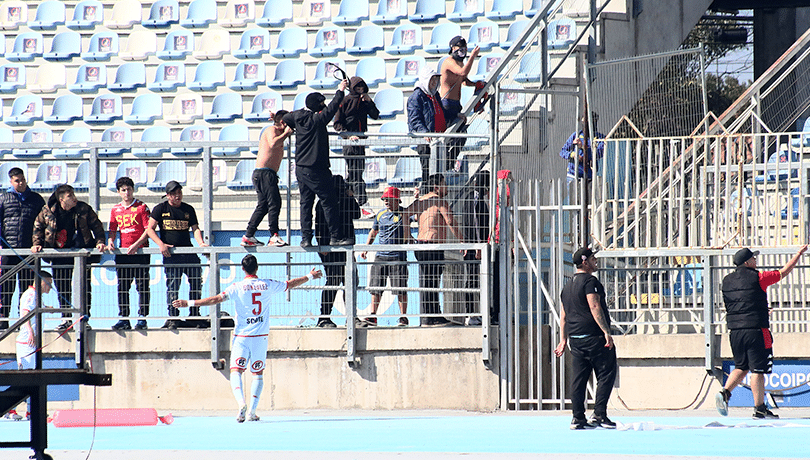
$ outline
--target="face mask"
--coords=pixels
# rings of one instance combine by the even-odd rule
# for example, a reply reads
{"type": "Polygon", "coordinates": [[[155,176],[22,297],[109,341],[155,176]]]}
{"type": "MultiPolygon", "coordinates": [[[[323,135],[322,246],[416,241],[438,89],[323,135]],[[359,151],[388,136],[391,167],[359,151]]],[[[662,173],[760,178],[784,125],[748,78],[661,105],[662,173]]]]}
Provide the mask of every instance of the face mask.
{"type": "Polygon", "coordinates": [[[467,52],[465,49],[460,49],[455,51],[454,50],[453,55],[454,59],[458,60],[462,60],[466,58],[467,52]]]}

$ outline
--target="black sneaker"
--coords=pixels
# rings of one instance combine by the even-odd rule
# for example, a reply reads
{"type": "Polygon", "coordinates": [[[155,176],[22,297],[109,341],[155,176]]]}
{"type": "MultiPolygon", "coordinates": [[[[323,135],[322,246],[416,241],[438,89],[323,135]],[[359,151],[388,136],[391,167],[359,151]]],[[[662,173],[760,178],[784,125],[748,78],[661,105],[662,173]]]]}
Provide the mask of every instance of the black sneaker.
{"type": "Polygon", "coordinates": [[[445,318],[443,317],[435,317],[431,318],[427,318],[425,324],[425,325],[430,326],[445,326],[450,324],[451,322],[445,318]]]}
{"type": "Polygon", "coordinates": [[[144,330],[148,329],[147,321],[142,319],[140,321],[139,319],[134,327],[135,330],[144,330]]]}
{"type": "Polygon", "coordinates": [[[595,427],[600,427],[610,429],[616,429],[616,423],[612,421],[605,415],[593,415],[589,421],[589,423],[595,427]]]}
{"type": "Polygon", "coordinates": [[[319,319],[317,325],[317,327],[322,328],[337,328],[336,324],[329,319],[325,319],[319,319]]]}
{"type": "Polygon", "coordinates": [[[716,394],[715,399],[716,407],[721,416],[728,416],[728,403],[730,399],[731,392],[724,388],[716,394]]]}
{"type": "Polygon", "coordinates": [[[9,322],[7,321],[0,321],[0,331],[7,329],[8,329],[9,325],[9,322]]]}
{"type": "Polygon", "coordinates": [[[311,235],[307,236],[305,235],[304,237],[303,235],[300,244],[301,248],[309,248],[313,247],[312,241],[312,237],[311,235]]]}
{"type": "Polygon", "coordinates": [[[132,329],[131,324],[129,320],[119,320],[117,323],[112,326],[112,330],[130,330],[132,329]]]}
{"type": "Polygon", "coordinates": [[[355,244],[355,239],[353,238],[337,239],[334,238],[330,239],[330,246],[351,246],[355,244]]]}
{"type": "Polygon", "coordinates": [[[763,404],[763,405],[755,407],[755,411],[753,415],[753,419],[777,419],[780,417],[773,413],[763,404]]]}
{"type": "Polygon", "coordinates": [[[55,328],[56,331],[64,331],[71,327],[73,323],[72,324],[72,320],[64,320],[60,325],[55,328]]]}
{"type": "Polygon", "coordinates": [[[589,423],[586,419],[582,418],[583,419],[573,418],[570,427],[571,430],[584,430],[597,428],[595,426],[589,423]]]}
{"type": "Polygon", "coordinates": [[[162,327],[163,328],[171,330],[176,330],[180,325],[181,321],[179,320],[174,320],[170,319],[166,321],[162,327]]]}

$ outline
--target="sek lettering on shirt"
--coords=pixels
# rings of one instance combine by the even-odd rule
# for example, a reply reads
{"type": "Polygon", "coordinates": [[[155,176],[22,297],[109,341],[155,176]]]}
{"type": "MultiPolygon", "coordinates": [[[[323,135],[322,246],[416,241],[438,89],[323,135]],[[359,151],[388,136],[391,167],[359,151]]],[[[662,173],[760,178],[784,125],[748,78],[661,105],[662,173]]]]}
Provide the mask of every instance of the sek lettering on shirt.
{"type": "Polygon", "coordinates": [[[189,230],[189,224],[188,220],[181,220],[165,219],[162,226],[164,230],[189,230]]]}
{"type": "Polygon", "coordinates": [[[138,224],[137,218],[137,214],[133,213],[128,213],[126,214],[117,214],[115,217],[117,223],[119,227],[122,231],[129,230],[130,227],[136,227],[138,224]]]}

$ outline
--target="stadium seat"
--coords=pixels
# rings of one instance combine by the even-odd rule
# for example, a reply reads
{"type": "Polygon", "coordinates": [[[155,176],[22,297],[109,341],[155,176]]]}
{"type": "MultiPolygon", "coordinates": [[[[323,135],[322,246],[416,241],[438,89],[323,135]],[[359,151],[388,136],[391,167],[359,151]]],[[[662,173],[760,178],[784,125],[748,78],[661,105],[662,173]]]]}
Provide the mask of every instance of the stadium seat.
{"type": "Polygon", "coordinates": [[[422,30],[420,26],[408,23],[398,26],[394,31],[392,35],[392,41],[390,45],[385,47],[385,51],[390,54],[412,54],[418,49],[422,48],[422,30]]]}
{"type": "Polygon", "coordinates": [[[389,185],[400,187],[409,187],[417,185],[422,179],[422,169],[419,157],[410,156],[399,158],[396,163],[393,176],[388,181],[389,185]]]}
{"type": "Polygon", "coordinates": [[[215,0],[193,0],[188,6],[187,14],[186,18],[180,21],[180,26],[187,28],[202,28],[207,27],[211,24],[216,23],[217,19],[217,4],[215,0]]]}
{"type": "MultiPolygon", "coordinates": [[[[368,188],[374,188],[379,184],[387,181],[387,164],[385,158],[367,158],[364,172],[363,173],[363,179],[368,188]]],[[[420,176],[421,174],[421,168],[420,170],[420,176]]]]}
{"type": "Polygon", "coordinates": [[[317,32],[314,46],[308,50],[308,54],[313,57],[334,56],[339,52],[345,51],[345,33],[342,27],[327,24],[317,32]]]}
{"type": "Polygon", "coordinates": [[[464,185],[468,178],[469,159],[466,153],[460,153],[455,160],[453,168],[444,172],[445,181],[449,187],[460,186],[464,185]]]}
{"type": "Polygon", "coordinates": [[[499,27],[497,23],[488,20],[484,21],[478,22],[470,28],[467,42],[470,49],[474,49],[477,45],[484,52],[489,51],[494,47],[499,45],[500,37],[499,27]]]}
{"type": "Polygon", "coordinates": [[[87,53],[85,52],[81,53],[81,58],[87,61],[107,61],[113,56],[118,55],[119,51],[119,38],[117,33],[108,31],[94,34],[91,38],[87,53]]]}
{"type": "Polygon", "coordinates": [[[6,54],[6,59],[13,61],[33,61],[35,57],[43,57],[44,39],[41,33],[35,32],[26,32],[18,35],[15,39],[12,52],[6,54]]]}
{"type": "MultiPolygon", "coordinates": [[[[180,133],[179,142],[189,143],[198,142],[206,142],[210,141],[210,131],[207,125],[195,125],[184,128],[180,133]]],[[[184,147],[180,148],[172,148],[171,153],[178,156],[195,155],[201,155],[203,152],[203,147],[184,147]]]]}
{"type": "Polygon", "coordinates": [[[172,180],[177,181],[180,185],[185,186],[187,182],[187,167],[185,161],[179,160],[164,160],[157,164],[154,179],[146,184],[147,189],[156,192],[163,192],[167,183],[172,180]]]}
{"type": "Polygon", "coordinates": [[[128,37],[126,49],[122,49],[119,58],[126,60],[146,60],[148,57],[157,53],[157,37],[155,33],[149,30],[135,30],[128,37]]]}
{"type": "Polygon", "coordinates": [[[217,87],[225,85],[225,66],[223,62],[219,61],[205,61],[196,66],[194,80],[188,83],[187,87],[192,90],[199,91],[214,91],[217,87]]]}
{"type": "Polygon", "coordinates": [[[136,125],[145,124],[152,124],[155,120],[159,120],[162,116],[162,99],[160,95],[149,93],[143,93],[134,98],[132,105],[130,114],[124,116],[124,121],[128,124],[136,125]]]}
{"type": "Polygon", "coordinates": [[[390,85],[394,86],[413,87],[417,81],[421,70],[427,66],[425,58],[421,56],[408,56],[399,59],[396,67],[395,76],[387,81],[390,85]]]}
{"type": "MultiPolygon", "coordinates": [[[[90,161],[80,162],[77,168],[73,181],[71,183],[73,186],[75,191],[80,192],[85,192],[89,190],[89,171],[90,161]]],[[[104,187],[107,183],[107,165],[105,161],[99,161],[99,170],[98,187],[104,187]]]]}
{"type": "MultiPolygon", "coordinates": [[[[532,0],[530,8],[524,10],[523,14],[528,18],[532,18],[544,8],[546,3],[548,3],[548,0],[532,0]]],[[[562,0],[554,0],[558,3],[562,3],[562,0]]],[[[552,7],[549,11],[551,12],[556,7],[552,6],[552,7]]]]}
{"type": "Polygon", "coordinates": [[[4,34],[0,34],[0,57],[4,57],[6,52],[6,47],[5,38],[6,38],[4,34]]]}
{"type": "Polygon", "coordinates": [[[179,5],[177,0],[157,0],[152,5],[150,9],[150,14],[148,19],[143,21],[142,26],[154,28],[169,28],[173,24],[179,24],[179,5]]]}
{"type": "Polygon", "coordinates": [[[59,160],[54,161],[47,161],[42,163],[38,166],[33,180],[29,185],[32,190],[39,192],[49,192],[55,189],[55,185],[67,183],[67,166],[66,162],[59,160]]]}
{"type": "Polygon", "coordinates": [[[293,110],[297,110],[305,107],[305,100],[306,96],[311,92],[309,91],[303,90],[305,91],[298,91],[298,94],[295,96],[293,104],[293,110]]]}
{"type": "Polygon", "coordinates": [[[177,88],[185,85],[185,67],[184,63],[173,63],[162,63],[157,68],[154,81],[147,84],[147,88],[152,91],[175,91],[177,88]]]}
{"type": "MultiPolygon", "coordinates": [[[[14,144],[14,132],[9,128],[4,127],[0,127],[0,144],[14,144]]],[[[7,173],[10,168],[3,170],[8,164],[12,164],[15,162],[3,162],[0,166],[0,177],[8,177],[7,173]]],[[[12,153],[12,147],[0,147],[0,156],[12,153]]]]}
{"type": "MultiPolygon", "coordinates": [[[[218,141],[241,141],[245,142],[250,140],[249,135],[249,129],[246,125],[236,124],[230,124],[230,125],[223,127],[218,134],[218,141]]],[[[246,152],[250,150],[249,147],[231,146],[225,147],[213,147],[211,150],[211,154],[217,156],[234,156],[238,155],[242,152],[246,152]]]]}
{"type": "Polygon", "coordinates": [[[433,54],[447,54],[450,50],[449,42],[453,37],[461,35],[461,29],[459,25],[451,22],[440,24],[432,28],[430,42],[424,48],[425,52],[433,54]]]}
{"type": "Polygon", "coordinates": [[[265,3],[262,16],[255,21],[257,25],[265,27],[283,27],[286,22],[292,21],[293,11],[292,0],[267,0],[265,3]]]}
{"type": "Polygon", "coordinates": [[[542,52],[536,51],[527,53],[526,53],[520,62],[518,74],[515,77],[515,81],[524,83],[527,82],[535,82],[542,81],[543,76],[542,67],[542,60],[543,56],[542,52]]]}
{"type": "Polygon", "coordinates": [[[484,15],[484,8],[485,0],[455,0],[453,10],[450,14],[447,15],[448,19],[455,22],[459,22],[476,21],[478,17],[484,15]]]}
{"type": "Polygon", "coordinates": [[[219,20],[219,25],[226,27],[232,27],[236,28],[245,26],[248,22],[253,22],[255,18],[255,6],[253,0],[229,0],[226,5],[225,16],[219,20]]]}
{"type": "Polygon", "coordinates": [[[53,93],[58,89],[66,87],[66,69],[64,65],[60,63],[45,62],[39,65],[34,82],[28,85],[28,90],[35,93],[53,93]]]}
{"type": "Polygon", "coordinates": [[[267,87],[282,89],[293,88],[305,83],[306,77],[305,63],[301,60],[283,60],[276,66],[274,79],[267,82],[267,87]]]}
{"type": "Polygon", "coordinates": [[[28,7],[23,1],[4,1],[0,6],[0,29],[7,30],[17,30],[19,26],[25,24],[28,19],[28,7]]]}
{"type": "Polygon", "coordinates": [[[76,93],[93,93],[97,92],[99,88],[106,87],[107,83],[107,69],[105,64],[95,64],[85,64],[78,68],[75,83],[68,86],[69,91],[76,93]]]}
{"type": "Polygon", "coordinates": [[[487,76],[493,68],[497,67],[500,62],[504,58],[504,53],[489,53],[480,57],[477,64],[477,69],[474,75],[469,76],[470,80],[477,81],[481,81],[485,80],[487,76]]]}
{"type": "Polygon", "coordinates": [[[295,24],[310,26],[319,25],[325,21],[328,21],[331,17],[331,4],[330,0],[303,0],[301,10],[301,15],[294,20],[295,24]]]}
{"type": "Polygon", "coordinates": [[[198,94],[186,93],[178,95],[174,98],[170,112],[164,116],[164,120],[170,123],[190,123],[197,119],[203,118],[203,104],[202,97],[198,94]]]}
{"type": "Polygon", "coordinates": [[[14,100],[10,116],[5,118],[5,123],[9,125],[31,125],[36,121],[41,121],[43,118],[43,102],[41,97],[37,95],[21,95],[14,100]]]}
{"type": "Polygon", "coordinates": [[[82,126],[76,126],[63,131],[60,143],[70,143],[79,145],[78,147],[69,147],[57,148],[53,150],[53,158],[80,158],[86,155],[90,155],[92,149],[88,147],[82,147],[81,145],[92,142],[92,134],[89,128],[82,126]]]}
{"type": "Polygon", "coordinates": [[[121,65],[117,68],[114,82],[108,85],[108,89],[112,91],[118,91],[122,92],[137,91],[137,88],[146,87],[146,69],[144,63],[138,62],[129,62],[121,65]]]}
{"type": "Polygon", "coordinates": [[[86,0],[77,4],[74,9],[73,19],[66,22],[67,27],[73,29],[92,29],[103,22],[104,18],[104,7],[101,2],[94,0],[86,0]]]}
{"type": "Polygon", "coordinates": [[[355,75],[362,78],[370,88],[376,88],[380,83],[384,83],[386,80],[386,68],[384,59],[380,57],[367,57],[358,61],[355,71],[355,75]]]}
{"type": "Polygon", "coordinates": [[[378,0],[377,14],[371,17],[371,21],[376,24],[398,24],[403,19],[408,19],[408,9],[407,0],[378,0]]]}
{"type": "Polygon", "coordinates": [[[184,59],[191,53],[194,48],[194,34],[191,30],[176,29],[169,33],[166,37],[164,44],[163,50],[156,52],[157,57],[164,60],[180,60],[184,59]]]}
{"type": "MultiPolygon", "coordinates": [[[[489,121],[487,117],[483,116],[476,116],[469,124],[467,128],[467,133],[478,135],[489,134],[489,121]]],[[[477,150],[484,145],[489,144],[489,139],[481,138],[469,138],[465,144],[462,150],[477,150]]]]}
{"type": "Polygon", "coordinates": [[[43,54],[44,59],[54,61],[68,60],[81,55],[81,36],[78,32],[72,31],[64,31],[55,35],[52,42],[50,51],[43,54]]]}
{"type": "MultiPolygon", "coordinates": [[[[383,133],[405,133],[404,135],[409,132],[407,122],[399,120],[394,120],[383,123],[380,127],[378,132],[383,133]]],[[[383,153],[389,153],[400,152],[403,146],[399,145],[379,144],[371,146],[372,151],[383,153]]],[[[381,139],[385,140],[387,138],[383,137],[381,139]]]]}
{"type": "Polygon", "coordinates": [[[388,88],[377,92],[373,99],[380,112],[380,118],[387,119],[396,117],[396,115],[404,113],[404,95],[401,89],[395,88],[388,88]]]}
{"type": "MultiPolygon", "coordinates": [[[[285,158],[281,161],[278,173],[278,185],[281,190],[285,190],[289,188],[297,188],[298,184],[297,178],[295,174],[295,162],[285,158]],[[289,168],[291,164],[293,168],[289,168]]],[[[343,161],[344,169],[344,177],[345,175],[345,160],[339,159],[330,159],[331,164],[336,161],[343,161]]],[[[337,175],[333,166],[331,169],[333,175],[337,175]]]]}
{"type": "Polygon", "coordinates": [[[22,64],[7,64],[0,67],[0,80],[0,92],[7,93],[13,93],[19,88],[24,88],[26,84],[26,79],[25,66],[22,64]]]}
{"type": "Polygon", "coordinates": [[[510,92],[509,88],[519,89],[523,89],[522,85],[518,83],[510,83],[502,86],[500,93],[500,108],[501,114],[508,115],[514,114],[525,107],[525,93],[510,92]]]}
{"type": "MultiPolygon", "coordinates": [[[[504,49],[508,50],[512,45],[516,41],[520,38],[524,31],[531,22],[528,20],[519,20],[512,23],[509,27],[507,31],[507,36],[505,40],[501,41],[500,46],[504,49]]],[[[530,43],[528,41],[523,44],[521,49],[530,43]]]]}
{"type": "Polygon", "coordinates": [[[548,49],[566,49],[571,45],[575,43],[577,35],[577,29],[576,22],[570,18],[560,18],[549,23],[548,28],[548,49]]]}
{"type": "Polygon", "coordinates": [[[96,123],[100,124],[113,123],[114,121],[123,119],[123,106],[121,97],[116,94],[104,94],[96,97],[93,102],[90,115],[84,117],[85,123],[96,123]]]}
{"type": "MultiPolygon", "coordinates": [[[[172,141],[170,128],[163,126],[155,126],[145,129],[141,134],[140,142],[152,142],[169,143],[172,141]]],[[[132,149],[132,154],[137,157],[157,157],[170,153],[170,148],[161,146],[157,147],[137,147],[132,149]]]]}
{"type": "MultiPolygon", "coordinates": [[[[211,168],[212,184],[212,189],[215,190],[220,186],[225,185],[228,177],[227,172],[227,163],[222,159],[213,159],[211,168]]],[[[204,161],[198,161],[194,171],[194,177],[188,186],[193,190],[198,191],[202,190],[203,170],[204,161]]]]}
{"type": "Polygon", "coordinates": [[[244,31],[241,36],[239,48],[232,53],[233,56],[242,59],[260,58],[264,54],[269,53],[270,49],[270,35],[268,31],[257,28],[244,31]]]}
{"type": "Polygon", "coordinates": [[[346,50],[350,55],[362,55],[373,54],[384,49],[384,32],[381,26],[373,24],[366,24],[357,29],[355,33],[353,45],[346,50]]]}
{"type": "Polygon", "coordinates": [[[276,47],[270,50],[270,54],[277,58],[288,58],[292,57],[296,58],[306,51],[308,42],[306,30],[299,27],[286,27],[278,35],[278,42],[276,47]]]}
{"type": "Polygon", "coordinates": [[[49,124],[69,124],[83,118],[83,102],[80,96],[73,94],[65,94],[54,99],[51,115],[44,118],[44,121],[49,124]]]}
{"type": "MultiPolygon", "coordinates": [[[[108,184],[108,189],[112,191],[116,191],[115,186],[115,182],[121,177],[128,177],[133,180],[135,187],[145,186],[148,179],[147,172],[148,170],[146,162],[142,160],[129,160],[120,162],[116,169],[115,175],[112,180],[108,184]]],[[[101,168],[98,169],[102,172],[101,168]]]]}
{"type": "Polygon", "coordinates": [[[111,18],[103,23],[105,26],[112,29],[130,29],[136,24],[140,24],[142,19],[142,6],[139,0],[117,0],[114,4],[112,8],[111,18]]]}
{"type": "Polygon", "coordinates": [[[314,78],[307,81],[307,85],[312,88],[320,89],[331,88],[336,88],[340,82],[334,75],[334,64],[336,64],[341,68],[345,68],[345,62],[341,59],[333,59],[329,61],[321,60],[316,67],[314,78]]]}
{"type": "Polygon", "coordinates": [[[233,179],[227,182],[227,186],[229,189],[242,191],[249,190],[253,190],[252,173],[255,168],[255,159],[244,159],[246,160],[241,160],[237,163],[235,173],[233,179]]]}
{"type": "MultiPolygon", "coordinates": [[[[228,83],[228,87],[234,90],[255,90],[258,86],[266,84],[266,71],[264,62],[258,60],[254,61],[245,61],[238,64],[233,81],[228,83]]],[[[296,61],[282,61],[282,63],[287,62],[297,62],[303,65],[302,61],[294,60],[296,61]]]]}
{"type": "Polygon", "coordinates": [[[272,90],[258,94],[253,98],[251,105],[251,110],[249,114],[245,115],[245,120],[249,121],[264,122],[268,122],[270,115],[282,109],[283,100],[281,94],[273,90],[272,90]]]}
{"type": "Polygon", "coordinates": [[[797,186],[796,188],[791,189],[788,201],[789,201],[789,206],[787,202],[786,202],[784,207],[781,210],[781,218],[784,220],[788,219],[788,205],[791,210],[792,218],[798,219],[801,207],[800,205],[801,201],[800,196],[800,190],[797,186]]]}
{"type": "Polygon", "coordinates": [[[200,60],[211,59],[218,59],[230,53],[230,38],[229,34],[226,30],[216,29],[212,29],[203,33],[193,54],[195,58],[200,60]]]}
{"type": "Polygon", "coordinates": [[[408,17],[411,22],[418,23],[434,22],[446,16],[446,2],[443,0],[439,1],[435,0],[416,0],[416,2],[414,14],[409,15],[408,17]]]}
{"type": "Polygon", "coordinates": [[[240,94],[229,92],[217,95],[213,100],[211,113],[205,116],[205,120],[212,123],[221,122],[230,122],[238,118],[242,118],[242,99],[240,94]]]}
{"type": "Polygon", "coordinates": [[[369,19],[369,0],[341,0],[339,7],[339,11],[337,16],[333,17],[333,23],[340,25],[358,25],[362,22],[369,19]]]}
{"type": "MultiPolygon", "coordinates": [[[[26,163],[17,161],[4,161],[0,166],[0,176],[4,177],[8,177],[8,173],[11,169],[15,168],[19,168],[24,171],[25,175],[28,176],[27,165],[26,163]]],[[[10,142],[10,140],[5,137],[5,133],[2,131],[0,131],[4,133],[0,135],[2,138],[2,143],[10,142]]]]}
{"type": "MultiPolygon", "coordinates": [[[[48,128],[31,128],[24,133],[22,140],[22,144],[39,143],[53,143],[53,132],[48,128]]],[[[22,158],[31,158],[40,157],[51,152],[51,148],[44,147],[46,148],[15,148],[11,151],[15,157],[22,158]]]]}
{"type": "Polygon", "coordinates": [[[492,6],[491,10],[486,13],[486,17],[493,20],[505,20],[514,19],[523,9],[523,0],[493,0],[492,6]]]}
{"type": "MultiPolygon", "coordinates": [[[[128,143],[132,142],[132,133],[129,127],[112,127],[107,129],[102,133],[101,142],[120,143],[128,143]]],[[[108,148],[98,148],[98,157],[116,157],[130,152],[130,147],[110,147],[108,148]]]]}
{"type": "MultiPolygon", "coordinates": [[[[57,26],[64,25],[66,21],[66,9],[65,4],[61,1],[51,0],[40,3],[37,7],[34,21],[29,22],[28,27],[32,29],[45,30],[55,30],[57,26]]],[[[28,19],[26,14],[25,19],[28,19]]]]}

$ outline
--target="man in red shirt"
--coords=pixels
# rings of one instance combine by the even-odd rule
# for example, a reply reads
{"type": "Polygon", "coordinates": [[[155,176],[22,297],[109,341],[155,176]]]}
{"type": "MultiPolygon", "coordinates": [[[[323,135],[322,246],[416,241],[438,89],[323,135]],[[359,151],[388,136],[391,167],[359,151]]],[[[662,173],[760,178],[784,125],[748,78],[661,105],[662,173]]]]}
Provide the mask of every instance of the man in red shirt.
{"type": "MultiPolygon", "coordinates": [[[[139,200],[134,198],[134,181],[130,178],[125,176],[116,180],[116,187],[122,201],[114,206],[111,211],[108,244],[107,249],[111,251],[116,249],[115,242],[116,236],[120,231],[120,248],[126,250],[126,254],[120,253],[115,255],[116,268],[118,283],[119,316],[123,318],[112,327],[113,330],[128,330],[132,329],[129,319],[130,312],[129,297],[130,287],[134,279],[139,297],[139,317],[144,318],[149,314],[150,295],[149,286],[150,254],[135,254],[140,248],[148,246],[148,236],[146,230],[149,221],[150,213],[148,206],[139,200]]],[[[147,323],[145,319],[139,319],[135,326],[136,330],[147,330],[147,323]]]]}

